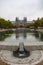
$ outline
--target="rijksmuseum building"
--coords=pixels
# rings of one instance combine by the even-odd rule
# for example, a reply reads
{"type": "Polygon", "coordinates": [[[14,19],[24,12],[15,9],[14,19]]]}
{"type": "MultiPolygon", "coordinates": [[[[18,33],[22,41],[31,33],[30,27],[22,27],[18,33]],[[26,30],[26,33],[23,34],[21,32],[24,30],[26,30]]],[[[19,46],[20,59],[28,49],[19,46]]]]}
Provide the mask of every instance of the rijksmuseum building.
{"type": "Polygon", "coordinates": [[[23,20],[19,20],[18,16],[17,18],[16,16],[15,23],[15,24],[17,28],[19,27],[23,28],[21,27],[26,27],[27,23],[27,18],[25,17],[24,16],[23,20]]]}

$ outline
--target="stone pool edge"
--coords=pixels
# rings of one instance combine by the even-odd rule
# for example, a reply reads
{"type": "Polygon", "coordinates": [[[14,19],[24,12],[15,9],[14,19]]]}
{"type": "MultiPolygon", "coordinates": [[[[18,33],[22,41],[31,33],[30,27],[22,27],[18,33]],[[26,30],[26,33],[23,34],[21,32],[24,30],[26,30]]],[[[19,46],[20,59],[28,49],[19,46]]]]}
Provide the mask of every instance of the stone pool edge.
{"type": "MultiPolygon", "coordinates": [[[[25,45],[24,47],[27,51],[34,50],[43,50],[43,45],[25,45]]],[[[19,46],[13,45],[0,45],[0,50],[5,50],[16,51],[17,50],[19,46]]]]}

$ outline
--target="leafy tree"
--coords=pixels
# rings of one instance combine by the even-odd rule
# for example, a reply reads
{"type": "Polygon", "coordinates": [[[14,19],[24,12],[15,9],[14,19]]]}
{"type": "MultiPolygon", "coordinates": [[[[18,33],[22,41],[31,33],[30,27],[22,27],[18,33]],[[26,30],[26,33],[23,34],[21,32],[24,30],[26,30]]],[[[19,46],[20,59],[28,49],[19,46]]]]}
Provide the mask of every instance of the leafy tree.
{"type": "Polygon", "coordinates": [[[10,20],[6,20],[2,18],[0,18],[0,28],[13,28],[14,26],[14,25],[10,20]]]}

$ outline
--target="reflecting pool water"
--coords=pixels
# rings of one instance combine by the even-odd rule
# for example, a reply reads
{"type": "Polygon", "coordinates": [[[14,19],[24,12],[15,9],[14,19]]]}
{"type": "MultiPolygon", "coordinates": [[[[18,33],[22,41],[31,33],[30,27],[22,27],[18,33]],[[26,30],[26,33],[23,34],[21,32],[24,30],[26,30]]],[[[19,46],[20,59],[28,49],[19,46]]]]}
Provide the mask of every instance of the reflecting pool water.
{"type": "Polygon", "coordinates": [[[11,31],[6,31],[0,32],[0,42],[10,42],[8,43],[14,42],[12,43],[17,42],[25,42],[23,43],[31,42],[29,43],[36,42],[43,42],[43,33],[41,32],[34,31],[26,30],[9,30],[11,31]]]}

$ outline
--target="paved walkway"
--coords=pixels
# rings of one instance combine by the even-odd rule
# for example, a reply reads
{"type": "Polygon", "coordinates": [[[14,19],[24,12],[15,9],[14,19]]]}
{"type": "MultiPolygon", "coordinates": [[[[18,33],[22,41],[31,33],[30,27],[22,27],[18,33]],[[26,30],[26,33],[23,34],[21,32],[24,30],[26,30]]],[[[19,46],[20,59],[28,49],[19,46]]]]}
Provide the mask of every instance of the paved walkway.
{"type": "Polygon", "coordinates": [[[30,56],[26,58],[20,59],[22,58],[17,58],[12,55],[12,51],[10,51],[4,50],[6,51],[2,50],[0,53],[0,56],[3,61],[11,65],[34,65],[40,63],[43,59],[43,53],[40,49],[40,51],[38,50],[32,51],[30,52],[30,56]]]}

